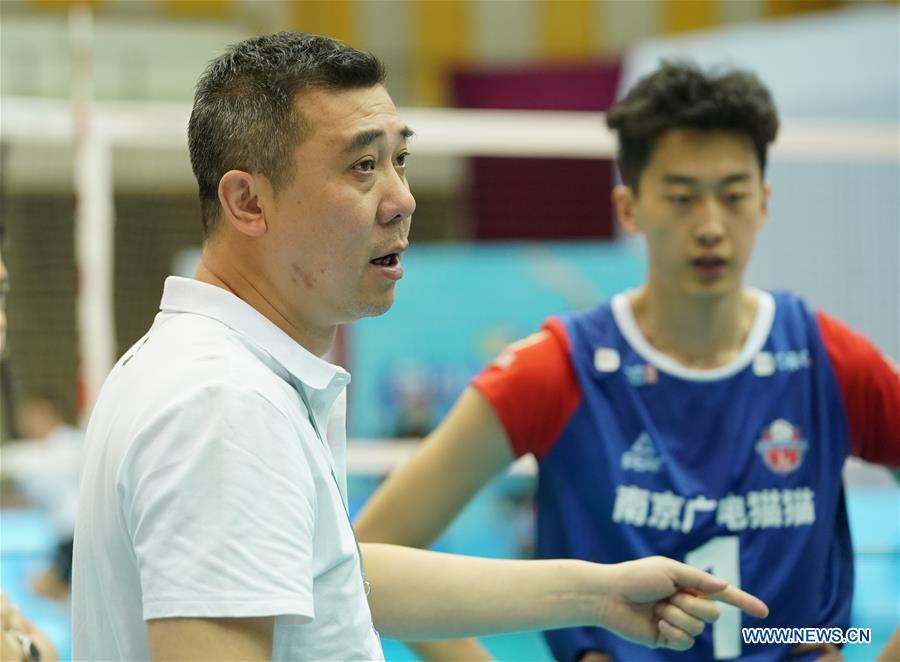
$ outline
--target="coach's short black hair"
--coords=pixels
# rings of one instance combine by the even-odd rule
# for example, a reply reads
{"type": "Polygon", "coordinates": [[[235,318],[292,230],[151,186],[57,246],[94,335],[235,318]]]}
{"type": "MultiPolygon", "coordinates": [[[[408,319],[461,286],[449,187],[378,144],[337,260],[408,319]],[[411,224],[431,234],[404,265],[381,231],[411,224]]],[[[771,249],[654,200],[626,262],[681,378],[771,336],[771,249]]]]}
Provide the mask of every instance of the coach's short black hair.
{"type": "Polygon", "coordinates": [[[657,139],[668,130],[687,129],[708,131],[723,130],[746,135],[752,142],[761,170],[765,170],[768,146],[774,141],[779,127],[778,117],[770,92],[754,74],[739,70],[705,72],[695,65],[684,62],[664,61],[658,70],[638,81],[628,94],[609,110],[606,116],[607,126],[618,134],[619,146],[618,163],[623,182],[637,192],[639,179],[649,161],[657,139]]]}
{"type": "Polygon", "coordinates": [[[225,53],[210,63],[198,82],[188,129],[188,140],[192,168],[199,187],[204,235],[208,237],[219,216],[218,183],[226,171],[234,169],[266,175],[277,192],[294,176],[292,151],[304,138],[309,126],[307,119],[295,110],[293,103],[297,93],[305,88],[348,89],[370,87],[384,82],[385,66],[374,56],[346,46],[328,37],[296,32],[282,32],[275,34],[255,37],[229,47],[225,53]]]}

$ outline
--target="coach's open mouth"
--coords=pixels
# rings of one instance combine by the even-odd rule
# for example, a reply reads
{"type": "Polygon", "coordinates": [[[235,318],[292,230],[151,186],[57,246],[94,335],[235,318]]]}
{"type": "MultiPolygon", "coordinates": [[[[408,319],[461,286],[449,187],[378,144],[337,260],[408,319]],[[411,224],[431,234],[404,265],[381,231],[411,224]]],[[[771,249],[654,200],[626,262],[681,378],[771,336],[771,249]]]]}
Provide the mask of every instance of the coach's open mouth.
{"type": "Polygon", "coordinates": [[[395,253],[391,253],[384,256],[370,260],[371,264],[379,266],[396,266],[399,262],[399,254],[395,253]]]}

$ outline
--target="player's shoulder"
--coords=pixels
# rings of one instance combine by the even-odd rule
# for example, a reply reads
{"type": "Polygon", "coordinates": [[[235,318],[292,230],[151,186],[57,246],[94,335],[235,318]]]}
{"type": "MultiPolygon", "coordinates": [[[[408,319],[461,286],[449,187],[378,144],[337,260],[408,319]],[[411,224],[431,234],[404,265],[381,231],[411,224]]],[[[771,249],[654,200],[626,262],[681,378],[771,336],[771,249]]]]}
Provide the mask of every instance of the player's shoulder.
{"type": "Polygon", "coordinates": [[[770,333],[777,335],[786,333],[790,336],[805,338],[809,341],[814,337],[817,326],[815,311],[805,299],[793,292],[786,290],[754,290],[761,305],[760,310],[770,321],[770,333]]]}
{"type": "Polygon", "coordinates": [[[851,338],[856,340],[864,337],[829,312],[814,307],[802,297],[792,292],[784,290],[765,291],[772,299],[775,309],[775,321],[780,324],[803,323],[816,329],[823,341],[827,344],[833,339],[840,339],[851,338]]]}
{"type": "Polygon", "coordinates": [[[623,301],[627,306],[627,293],[619,293],[610,299],[582,309],[574,310],[559,314],[549,319],[556,319],[565,326],[576,325],[600,325],[607,324],[612,321],[614,306],[621,305],[623,301]]]}
{"type": "Polygon", "coordinates": [[[599,303],[588,308],[560,314],[550,319],[557,322],[558,333],[565,333],[568,338],[580,333],[591,335],[608,332],[616,327],[616,319],[615,308],[629,305],[625,294],[617,294],[612,299],[599,303]]]}
{"type": "Polygon", "coordinates": [[[570,353],[583,359],[586,351],[591,357],[598,348],[615,348],[618,352],[625,351],[628,345],[626,338],[626,330],[633,326],[628,293],[619,293],[609,300],[582,311],[573,312],[559,317],[567,340],[567,348],[570,353]]]}
{"type": "Polygon", "coordinates": [[[811,310],[810,306],[806,300],[801,296],[790,290],[779,289],[775,290],[752,290],[760,297],[766,297],[771,300],[775,308],[776,313],[800,313],[809,314],[811,310]]]}

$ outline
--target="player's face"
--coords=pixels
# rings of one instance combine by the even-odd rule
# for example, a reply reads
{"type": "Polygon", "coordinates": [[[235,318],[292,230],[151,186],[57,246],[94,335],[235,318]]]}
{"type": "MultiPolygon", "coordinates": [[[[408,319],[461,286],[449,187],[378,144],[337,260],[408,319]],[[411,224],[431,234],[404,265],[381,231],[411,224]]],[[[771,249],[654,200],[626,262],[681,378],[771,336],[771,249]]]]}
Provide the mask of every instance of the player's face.
{"type": "Polygon", "coordinates": [[[769,188],[764,183],[751,141],[743,135],[722,131],[672,130],[661,135],[640,178],[638,195],[623,186],[616,190],[615,199],[621,220],[626,229],[645,234],[650,265],[649,282],[663,290],[689,294],[721,294],[738,290],[758,231],[766,223],[769,188]]]}
{"type": "Polygon", "coordinates": [[[289,314],[313,324],[333,325],[384,312],[393,304],[395,283],[404,275],[399,258],[405,249],[415,202],[406,179],[407,140],[412,132],[400,121],[394,104],[383,86],[339,91],[312,89],[300,93],[295,101],[309,125],[307,138],[295,150],[296,175],[293,182],[275,196],[272,209],[267,215],[269,276],[290,308],[289,314]]]}

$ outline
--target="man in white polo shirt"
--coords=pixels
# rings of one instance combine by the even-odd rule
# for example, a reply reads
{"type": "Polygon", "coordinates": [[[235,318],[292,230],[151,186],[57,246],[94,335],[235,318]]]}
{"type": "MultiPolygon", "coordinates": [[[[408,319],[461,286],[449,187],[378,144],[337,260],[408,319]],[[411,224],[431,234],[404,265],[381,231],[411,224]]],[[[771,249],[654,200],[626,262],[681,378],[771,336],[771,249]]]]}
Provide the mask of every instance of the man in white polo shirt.
{"type": "Polygon", "coordinates": [[[321,36],[282,33],[243,41],[211,63],[198,84],[189,130],[192,165],[199,184],[206,244],[195,279],[168,278],[154,326],[117,363],[102,390],[87,431],[73,575],[73,655],[75,659],[381,659],[382,653],[375,626],[396,638],[433,638],[583,624],[602,625],[645,645],[684,649],[718,612],[709,597],[764,615],[765,604],[704,573],[660,557],[606,567],[577,561],[514,562],[455,557],[388,545],[357,546],[347,514],[344,452],[346,372],[320,358],[331,345],[337,325],[386,311],[392,303],[415,203],[405,178],[408,130],[382,84],[385,72],[377,59],[321,36]]]}

